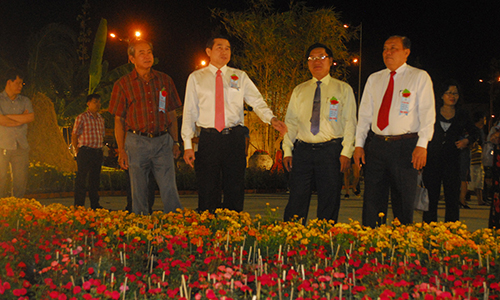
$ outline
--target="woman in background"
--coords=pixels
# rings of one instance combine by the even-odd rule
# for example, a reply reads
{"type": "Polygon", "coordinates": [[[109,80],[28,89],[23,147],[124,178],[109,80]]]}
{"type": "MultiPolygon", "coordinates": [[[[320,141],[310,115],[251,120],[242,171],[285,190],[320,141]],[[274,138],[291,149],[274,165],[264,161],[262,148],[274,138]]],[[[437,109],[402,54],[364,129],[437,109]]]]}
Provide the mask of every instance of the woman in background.
{"type": "Polygon", "coordinates": [[[472,122],[467,112],[459,108],[459,100],[461,95],[458,83],[453,80],[449,80],[437,87],[435,94],[436,98],[436,121],[434,127],[434,135],[427,148],[427,163],[423,171],[423,179],[425,187],[428,189],[429,201],[429,210],[423,213],[423,221],[429,223],[437,220],[437,210],[441,187],[443,183],[446,210],[445,215],[445,222],[453,222],[459,220],[459,216],[460,204],[459,200],[461,183],[460,174],[460,150],[465,148],[476,140],[478,136],[477,129],[472,122]]]}

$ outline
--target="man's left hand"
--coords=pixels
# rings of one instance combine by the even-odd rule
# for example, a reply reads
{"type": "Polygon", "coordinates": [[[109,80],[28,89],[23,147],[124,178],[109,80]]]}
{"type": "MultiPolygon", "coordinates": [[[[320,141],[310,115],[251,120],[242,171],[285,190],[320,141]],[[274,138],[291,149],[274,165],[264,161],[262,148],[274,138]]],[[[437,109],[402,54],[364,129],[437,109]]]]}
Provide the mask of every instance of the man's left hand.
{"type": "Polygon", "coordinates": [[[350,166],[351,159],[345,156],[341,155],[339,161],[340,159],[340,171],[343,173],[345,173],[348,169],[350,166]]]}
{"type": "Polygon", "coordinates": [[[427,153],[427,149],[422,147],[416,146],[412,154],[412,159],[413,167],[418,170],[421,170],[426,164],[427,153]]]}
{"type": "Polygon", "coordinates": [[[180,148],[181,147],[177,144],[174,144],[173,147],[173,153],[174,159],[180,158],[179,157],[181,153],[180,148]]]}
{"type": "Polygon", "coordinates": [[[281,136],[284,136],[287,132],[288,131],[287,127],[285,123],[279,120],[275,117],[273,117],[271,121],[271,125],[278,131],[280,132],[281,136]]]}

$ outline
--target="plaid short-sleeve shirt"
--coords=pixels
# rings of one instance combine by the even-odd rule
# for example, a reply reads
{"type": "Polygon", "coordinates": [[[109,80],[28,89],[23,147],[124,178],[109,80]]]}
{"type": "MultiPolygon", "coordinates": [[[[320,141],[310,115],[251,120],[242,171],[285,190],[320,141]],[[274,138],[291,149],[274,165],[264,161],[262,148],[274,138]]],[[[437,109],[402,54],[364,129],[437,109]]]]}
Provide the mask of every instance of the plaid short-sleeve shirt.
{"type": "Polygon", "coordinates": [[[182,105],[172,79],[167,74],[151,69],[151,79],[147,82],[142,79],[135,70],[119,79],[114,85],[108,110],[112,114],[124,118],[127,129],[156,134],[159,132],[166,131],[172,120],[169,119],[168,112],[175,110],[182,105]],[[160,111],[159,107],[160,93],[166,94],[165,112],[160,111]]]}
{"type": "Polygon", "coordinates": [[[99,114],[93,115],[91,112],[87,111],[78,116],[75,121],[72,134],[78,135],[78,145],[73,145],[79,148],[84,146],[92,148],[103,148],[103,141],[105,134],[105,122],[102,116],[99,114]]]}

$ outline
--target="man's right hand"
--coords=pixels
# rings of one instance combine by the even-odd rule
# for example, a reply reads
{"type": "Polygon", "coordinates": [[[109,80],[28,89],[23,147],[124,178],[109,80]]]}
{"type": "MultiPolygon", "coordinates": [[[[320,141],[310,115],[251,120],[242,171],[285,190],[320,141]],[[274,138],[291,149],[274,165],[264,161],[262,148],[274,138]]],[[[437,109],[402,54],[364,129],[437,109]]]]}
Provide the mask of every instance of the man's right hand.
{"type": "Polygon", "coordinates": [[[290,156],[288,156],[283,158],[283,163],[285,167],[288,172],[291,172],[292,166],[292,157],[290,156]]]}
{"type": "Polygon", "coordinates": [[[129,167],[128,161],[128,157],[125,151],[126,150],[119,150],[118,153],[118,162],[121,168],[125,170],[127,170],[129,167]]]}
{"type": "Polygon", "coordinates": [[[186,163],[187,164],[194,168],[195,154],[193,149],[187,149],[185,150],[184,151],[184,155],[183,157],[186,163]]]}
{"type": "Polygon", "coordinates": [[[361,163],[366,164],[365,161],[365,152],[363,147],[356,147],[353,155],[354,163],[358,166],[360,166],[361,163]]]}

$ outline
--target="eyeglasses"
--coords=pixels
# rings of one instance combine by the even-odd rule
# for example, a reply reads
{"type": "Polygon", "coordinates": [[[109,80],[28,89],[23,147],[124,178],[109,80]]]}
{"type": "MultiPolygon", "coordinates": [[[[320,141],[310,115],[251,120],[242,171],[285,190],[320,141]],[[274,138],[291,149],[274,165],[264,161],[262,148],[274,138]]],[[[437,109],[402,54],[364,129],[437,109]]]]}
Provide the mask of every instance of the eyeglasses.
{"type": "Polygon", "coordinates": [[[323,61],[330,56],[325,56],[313,57],[309,56],[311,57],[308,57],[308,61],[314,61],[319,60],[323,61]]]}

